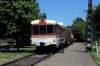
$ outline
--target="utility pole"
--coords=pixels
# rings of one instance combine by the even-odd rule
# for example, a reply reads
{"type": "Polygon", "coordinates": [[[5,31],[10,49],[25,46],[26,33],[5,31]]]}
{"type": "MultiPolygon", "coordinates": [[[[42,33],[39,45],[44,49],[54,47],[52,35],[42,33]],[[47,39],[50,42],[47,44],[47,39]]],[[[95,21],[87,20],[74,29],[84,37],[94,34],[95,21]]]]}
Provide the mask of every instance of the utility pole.
{"type": "Polygon", "coordinates": [[[87,44],[86,49],[87,52],[91,52],[92,50],[93,37],[92,24],[92,0],[88,0],[88,6],[87,15],[86,22],[87,20],[86,33],[86,46],[87,44]]]}

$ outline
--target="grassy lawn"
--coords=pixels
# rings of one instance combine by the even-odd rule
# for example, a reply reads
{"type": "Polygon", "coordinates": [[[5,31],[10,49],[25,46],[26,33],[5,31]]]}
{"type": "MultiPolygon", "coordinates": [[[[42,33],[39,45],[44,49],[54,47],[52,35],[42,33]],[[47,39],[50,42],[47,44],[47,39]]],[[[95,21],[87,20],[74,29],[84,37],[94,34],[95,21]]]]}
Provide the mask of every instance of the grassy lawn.
{"type": "MultiPolygon", "coordinates": [[[[92,57],[93,57],[99,66],[100,66],[100,58],[98,60],[96,52],[95,53],[94,48],[96,48],[96,45],[94,43],[93,47],[93,51],[91,53],[92,57]]],[[[98,45],[98,53],[100,57],[100,55],[100,42],[98,45]]]]}
{"type": "MultiPolygon", "coordinates": [[[[17,48],[14,47],[14,44],[13,44],[11,45],[10,46],[9,52],[4,52],[0,53],[0,65],[6,63],[20,58],[28,55],[33,53],[33,50],[35,50],[35,46],[24,46],[24,47],[19,49],[20,51],[18,53],[17,48]]],[[[4,46],[9,44],[3,43],[1,44],[0,45],[0,46],[4,46]]]]}

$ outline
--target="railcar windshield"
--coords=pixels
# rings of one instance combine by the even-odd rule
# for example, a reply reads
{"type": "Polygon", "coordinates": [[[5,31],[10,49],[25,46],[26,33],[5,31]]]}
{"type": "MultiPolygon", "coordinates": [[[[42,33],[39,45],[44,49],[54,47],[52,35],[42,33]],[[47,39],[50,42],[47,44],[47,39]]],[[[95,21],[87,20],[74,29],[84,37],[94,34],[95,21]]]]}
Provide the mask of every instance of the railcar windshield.
{"type": "Polygon", "coordinates": [[[41,34],[46,34],[46,25],[40,25],[40,31],[39,29],[40,33],[41,34]]]}
{"type": "Polygon", "coordinates": [[[53,34],[53,25],[47,25],[47,34],[53,34]]]}
{"type": "Polygon", "coordinates": [[[40,32],[38,31],[39,29],[38,25],[34,26],[33,26],[32,30],[33,28],[33,34],[36,35],[40,32]]]}
{"type": "Polygon", "coordinates": [[[56,34],[57,32],[57,31],[56,27],[57,29],[56,25],[36,25],[32,26],[32,31],[33,35],[39,35],[37,34],[43,35],[48,34],[46,35],[50,34],[54,34],[52,33],[56,34]]]}
{"type": "Polygon", "coordinates": [[[57,32],[57,27],[58,26],[54,25],[54,34],[58,33],[57,32]]]}

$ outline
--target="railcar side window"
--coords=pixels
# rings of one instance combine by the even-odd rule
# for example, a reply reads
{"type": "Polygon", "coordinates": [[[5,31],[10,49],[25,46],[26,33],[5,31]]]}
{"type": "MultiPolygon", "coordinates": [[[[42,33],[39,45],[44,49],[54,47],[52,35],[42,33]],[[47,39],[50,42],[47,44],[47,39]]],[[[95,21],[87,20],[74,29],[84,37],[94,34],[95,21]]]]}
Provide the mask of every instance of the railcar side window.
{"type": "Polygon", "coordinates": [[[54,34],[58,33],[57,32],[57,27],[58,26],[54,25],[54,34]]]}
{"type": "Polygon", "coordinates": [[[33,26],[33,34],[36,35],[39,33],[38,30],[38,26],[33,26]]]}
{"type": "Polygon", "coordinates": [[[46,25],[40,25],[40,34],[46,34],[46,25]]]}
{"type": "Polygon", "coordinates": [[[64,28],[62,31],[62,36],[64,36],[64,28]]]}
{"type": "Polygon", "coordinates": [[[53,25],[47,25],[47,34],[53,34],[53,25]]]}
{"type": "Polygon", "coordinates": [[[64,29],[63,28],[59,28],[59,30],[60,36],[64,36],[64,29]]]}

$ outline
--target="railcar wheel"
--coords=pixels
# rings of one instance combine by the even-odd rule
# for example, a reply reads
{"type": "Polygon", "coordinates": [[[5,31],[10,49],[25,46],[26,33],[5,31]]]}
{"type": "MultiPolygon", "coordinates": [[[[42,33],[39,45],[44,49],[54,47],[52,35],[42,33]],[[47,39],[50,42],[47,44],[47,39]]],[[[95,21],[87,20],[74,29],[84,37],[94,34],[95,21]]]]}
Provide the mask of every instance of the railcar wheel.
{"type": "Polygon", "coordinates": [[[65,47],[69,46],[68,45],[67,41],[65,41],[65,47]]]}
{"type": "Polygon", "coordinates": [[[57,52],[57,48],[55,47],[53,47],[51,51],[53,54],[57,52]]]}
{"type": "Polygon", "coordinates": [[[52,45],[51,44],[50,49],[51,47],[50,52],[54,54],[55,53],[57,52],[57,49],[56,45],[52,45]]]}

